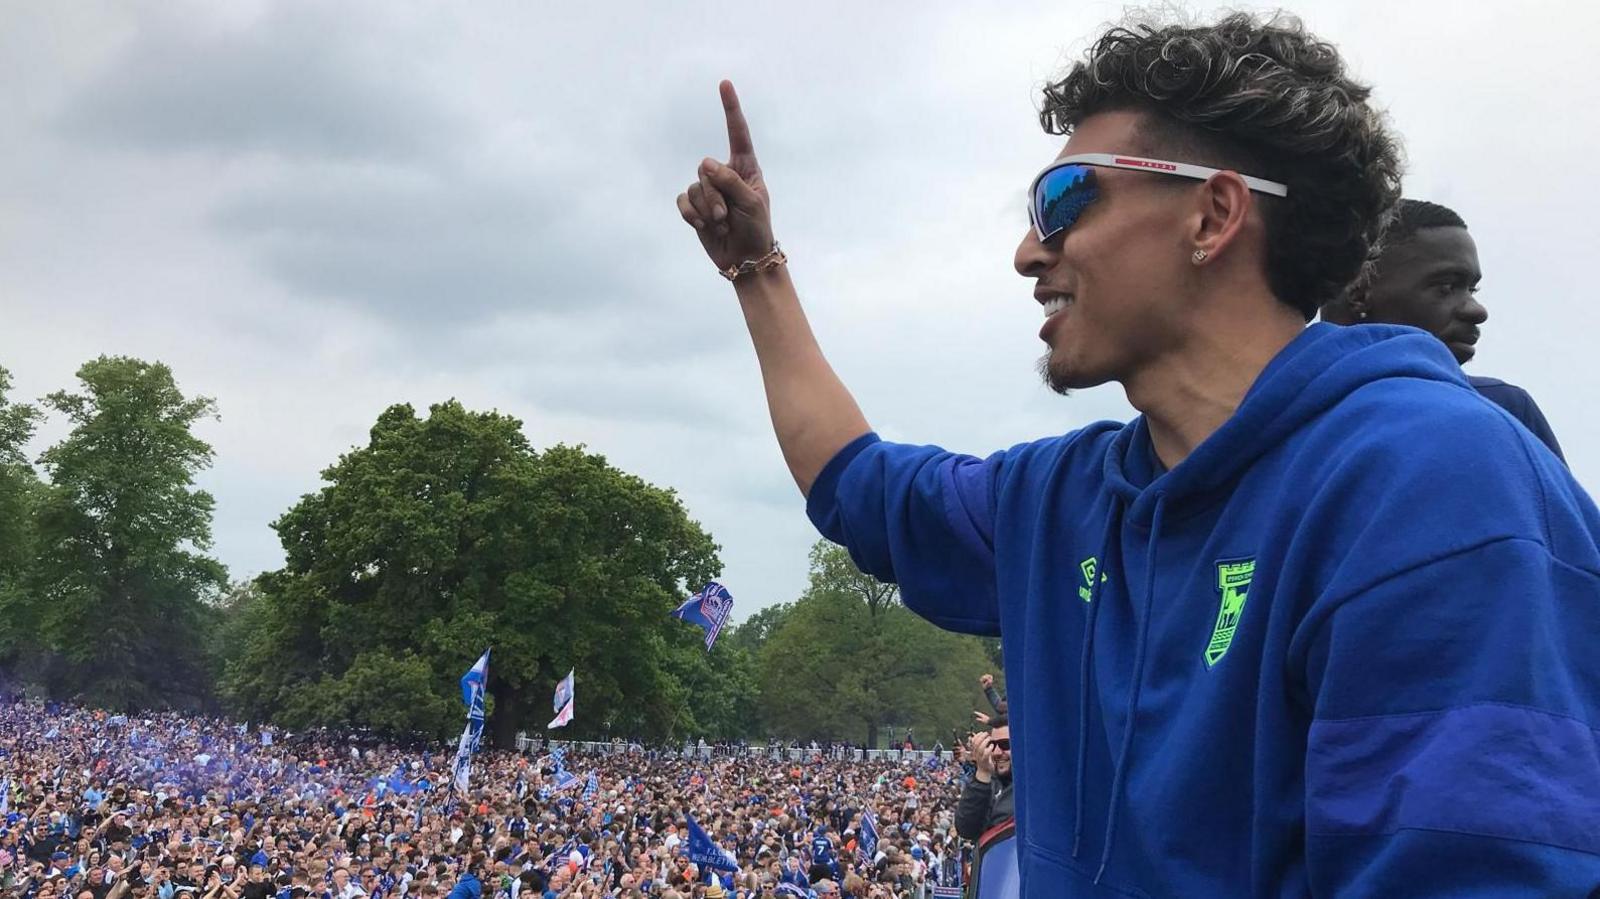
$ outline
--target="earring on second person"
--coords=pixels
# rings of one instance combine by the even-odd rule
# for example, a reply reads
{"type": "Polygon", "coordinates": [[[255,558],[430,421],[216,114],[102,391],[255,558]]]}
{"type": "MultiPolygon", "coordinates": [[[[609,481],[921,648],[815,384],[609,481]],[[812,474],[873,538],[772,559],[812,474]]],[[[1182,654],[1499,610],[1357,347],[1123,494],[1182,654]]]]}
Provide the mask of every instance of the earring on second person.
{"type": "Polygon", "coordinates": [[[1194,263],[1199,264],[1204,262],[1208,257],[1208,253],[1202,249],[1197,249],[1193,252],[1192,257],[1194,263]]]}

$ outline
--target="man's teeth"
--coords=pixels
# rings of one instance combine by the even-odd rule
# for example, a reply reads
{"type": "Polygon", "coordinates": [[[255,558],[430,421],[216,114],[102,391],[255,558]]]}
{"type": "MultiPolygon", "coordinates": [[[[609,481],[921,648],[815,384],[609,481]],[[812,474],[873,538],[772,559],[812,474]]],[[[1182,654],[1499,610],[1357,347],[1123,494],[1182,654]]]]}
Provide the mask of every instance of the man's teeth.
{"type": "Polygon", "coordinates": [[[1057,313],[1063,310],[1072,303],[1073,299],[1070,295],[1055,297],[1043,303],[1043,311],[1046,319],[1057,313]]]}

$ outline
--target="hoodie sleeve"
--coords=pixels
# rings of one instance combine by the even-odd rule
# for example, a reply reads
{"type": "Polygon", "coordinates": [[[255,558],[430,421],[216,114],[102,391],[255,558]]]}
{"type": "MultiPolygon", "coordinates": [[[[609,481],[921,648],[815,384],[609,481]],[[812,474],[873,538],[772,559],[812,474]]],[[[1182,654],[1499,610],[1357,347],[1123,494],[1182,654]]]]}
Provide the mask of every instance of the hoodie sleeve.
{"type": "Polygon", "coordinates": [[[1560,559],[1543,540],[1507,536],[1450,551],[1391,574],[1318,611],[1305,652],[1305,684],[1314,710],[1305,763],[1307,870],[1314,895],[1501,896],[1588,895],[1600,878],[1600,668],[1593,635],[1600,633],[1600,566],[1560,559]]]}
{"type": "Polygon", "coordinates": [[[897,584],[907,606],[941,627],[958,632],[999,636],[999,614],[996,593],[993,536],[995,482],[1004,460],[1003,452],[984,460],[948,452],[936,447],[892,444],[868,433],[845,447],[827,465],[812,486],[806,505],[809,516],[823,536],[846,547],[858,567],[882,581],[897,584]]]}

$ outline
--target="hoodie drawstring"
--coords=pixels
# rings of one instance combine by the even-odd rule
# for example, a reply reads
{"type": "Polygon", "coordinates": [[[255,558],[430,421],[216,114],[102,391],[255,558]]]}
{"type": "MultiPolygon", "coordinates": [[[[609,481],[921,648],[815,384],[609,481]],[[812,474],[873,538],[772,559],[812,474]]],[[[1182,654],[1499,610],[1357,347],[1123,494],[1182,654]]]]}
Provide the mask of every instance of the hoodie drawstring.
{"type": "Polygon", "coordinates": [[[1090,693],[1089,686],[1093,654],[1093,634],[1098,611],[1102,599],[1100,589],[1112,539],[1120,530],[1122,504],[1115,496],[1111,498],[1111,508],[1099,552],[1095,557],[1095,569],[1091,577],[1089,600],[1080,655],[1078,744],[1076,758],[1075,789],[1075,810],[1072,857],[1076,858],[1079,854],[1082,835],[1090,693]]]}
{"type": "Polygon", "coordinates": [[[1095,885],[1099,883],[1109,862],[1115,837],[1121,793],[1123,789],[1128,761],[1133,742],[1139,701],[1142,685],[1142,672],[1146,654],[1148,631],[1153,612],[1153,596],[1155,576],[1157,569],[1157,550],[1166,496],[1158,493],[1153,513],[1147,555],[1147,567],[1144,588],[1144,606],[1142,619],[1139,623],[1133,666],[1133,677],[1127,709],[1127,718],[1123,740],[1116,760],[1110,794],[1101,860],[1094,880],[1095,885]]]}

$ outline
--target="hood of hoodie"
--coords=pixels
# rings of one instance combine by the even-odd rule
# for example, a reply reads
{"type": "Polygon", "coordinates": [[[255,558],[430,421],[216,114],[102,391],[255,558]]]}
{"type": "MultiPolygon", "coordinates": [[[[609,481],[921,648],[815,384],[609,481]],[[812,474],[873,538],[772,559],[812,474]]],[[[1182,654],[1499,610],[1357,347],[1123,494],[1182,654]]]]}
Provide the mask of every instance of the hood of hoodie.
{"type": "Polygon", "coordinates": [[[1106,486],[1124,502],[1127,523],[1149,527],[1157,499],[1165,499],[1167,516],[1181,515],[1186,506],[1207,501],[1249,469],[1261,455],[1282,444],[1292,433],[1312,422],[1357,389],[1385,378],[1415,378],[1471,386],[1447,348],[1429,333],[1411,327],[1383,325],[1338,326],[1318,322],[1307,327],[1263,369],[1233,415],[1176,467],[1154,476],[1147,421],[1142,415],[1120,430],[1104,460],[1106,486]]]}

